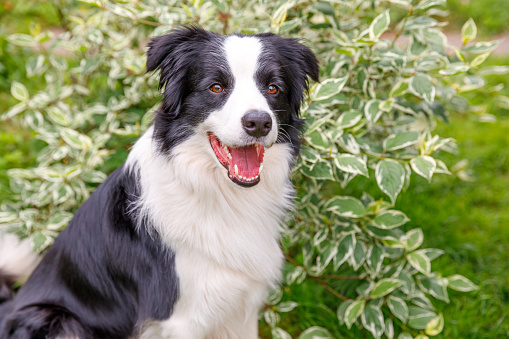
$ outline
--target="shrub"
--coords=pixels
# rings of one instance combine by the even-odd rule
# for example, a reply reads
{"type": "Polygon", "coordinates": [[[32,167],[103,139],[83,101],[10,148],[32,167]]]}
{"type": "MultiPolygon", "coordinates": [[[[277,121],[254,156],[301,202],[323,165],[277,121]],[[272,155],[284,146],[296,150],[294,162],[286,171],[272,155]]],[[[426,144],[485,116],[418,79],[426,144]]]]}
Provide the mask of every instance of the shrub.
{"type": "MultiPolygon", "coordinates": [[[[446,0],[332,1],[197,1],[186,3],[155,0],[114,2],[106,0],[82,0],[78,6],[72,1],[54,1],[66,24],[66,31],[57,35],[48,31],[11,35],[7,38],[11,44],[33,52],[25,67],[28,77],[43,79],[46,87],[32,94],[19,82],[12,82],[11,93],[20,102],[2,115],[3,119],[19,119],[47,145],[39,152],[37,168],[9,170],[13,199],[1,205],[0,224],[4,229],[30,239],[35,251],[45,251],[68,222],[76,209],[115,166],[124,159],[128,148],[149,124],[160,99],[156,76],[145,74],[145,45],[150,36],[162,34],[179,24],[194,23],[212,31],[254,33],[269,31],[301,38],[314,50],[321,62],[321,83],[313,84],[302,109],[307,125],[302,153],[292,176],[299,192],[297,209],[283,229],[283,244],[288,263],[284,272],[284,286],[271,294],[262,317],[273,338],[289,338],[288,331],[303,338],[332,336],[327,329],[319,326],[287,327],[293,310],[299,311],[299,300],[290,300],[291,291],[304,282],[320,285],[333,295],[339,323],[350,329],[354,325],[377,338],[382,336],[404,338],[432,336],[442,332],[444,316],[435,312],[433,299],[449,302],[447,288],[468,292],[477,288],[471,281],[460,275],[445,277],[431,269],[431,261],[444,253],[439,249],[422,249],[423,234],[421,229],[401,230],[409,221],[405,213],[394,208],[398,195],[410,185],[412,172],[431,181],[433,174],[451,174],[446,165],[438,158],[441,152],[455,152],[454,141],[432,133],[437,120],[447,121],[449,111],[467,111],[468,103],[462,93],[483,90],[496,92],[498,88],[486,88],[482,75],[508,72],[506,67],[480,68],[498,42],[475,42],[477,29],[470,19],[462,29],[464,45],[461,49],[451,48],[440,28],[444,25],[432,16],[443,14],[441,7],[446,0]],[[346,197],[340,193],[357,176],[365,176],[381,188],[375,199],[364,191],[346,197]]],[[[481,110],[476,112],[481,118],[491,117],[481,110]]]]}

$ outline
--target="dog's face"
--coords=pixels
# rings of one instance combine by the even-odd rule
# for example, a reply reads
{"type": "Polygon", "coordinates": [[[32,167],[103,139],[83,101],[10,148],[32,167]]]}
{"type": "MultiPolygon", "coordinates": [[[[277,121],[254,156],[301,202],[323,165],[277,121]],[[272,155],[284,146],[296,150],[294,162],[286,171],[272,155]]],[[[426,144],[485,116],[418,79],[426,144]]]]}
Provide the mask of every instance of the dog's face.
{"type": "Polygon", "coordinates": [[[192,27],[174,31],[167,35],[155,38],[149,43],[147,71],[160,70],[160,87],[165,89],[162,105],[154,123],[154,134],[162,152],[171,153],[172,147],[196,133],[206,134],[212,150],[220,164],[225,167],[229,178],[238,185],[249,187],[259,183],[265,149],[276,143],[291,143],[294,154],[299,150],[299,137],[302,120],[297,116],[307,83],[307,76],[318,81],[318,67],[316,58],[308,48],[293,39],[284,38],[271,34],[222,36],[192,27]]]}

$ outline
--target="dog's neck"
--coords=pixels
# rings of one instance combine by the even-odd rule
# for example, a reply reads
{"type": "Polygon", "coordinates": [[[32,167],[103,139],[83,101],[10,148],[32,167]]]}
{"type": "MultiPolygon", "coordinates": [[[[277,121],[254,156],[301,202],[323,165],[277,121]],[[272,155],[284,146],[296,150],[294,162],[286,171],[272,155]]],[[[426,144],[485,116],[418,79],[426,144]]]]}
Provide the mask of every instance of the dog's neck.
{"type": "Polygon", "coordinates": [[[136,204],[140,218],[149,218],[148,223],[172,249],[187,248],[197,251],[220,264],[236,270],[250,272],[250,274],[265,276],[263,262],[270,262],[275,250],[279,252],[279,227],[293,200],[293,188],[289,180],[290,166],[292,160],[291,149],[288,144],[277,144],[266,150],[263,173],[259,184],[250,188],[239,187],[227,177],[225,170],[216,159],[205,133],[197,133],[175,146],[170,155],[158,153],[151,127],[133,147],[126,163],[126,169],[139,177],[141,192],[136,204]]]}

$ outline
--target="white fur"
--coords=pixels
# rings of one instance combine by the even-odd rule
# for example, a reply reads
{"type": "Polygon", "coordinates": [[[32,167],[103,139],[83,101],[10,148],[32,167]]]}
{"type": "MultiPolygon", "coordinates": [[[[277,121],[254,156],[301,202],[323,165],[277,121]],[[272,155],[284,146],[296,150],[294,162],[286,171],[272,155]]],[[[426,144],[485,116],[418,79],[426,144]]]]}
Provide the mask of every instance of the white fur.
{"type": "Polygon", "coordinates": [[[20,241],[16,235],[12,234],[4,234],[0,233],[0,271],[10,276],[16,280],[21,280],[29,276],[38,263],[39,258],[32,250],[28,239],[20,241]]]}
{"type": "Polygon", "coordinates": [[[176,268],[180,283],[180,297],[169,320],[148,327],[141,338],[257,338],[257,313],[269,289],[279,281],[283,258],[279,243],[279,225],[291,203],[294,190],[288,178],[291,160],[290,146],[283,144],[277,144],[266,150],[263,170],[259,185],[249,188],[239,187],[227,177],[226,170],[219,163],[209,143],[205,130],[202,125],[193,136],[173,149],[171,159],[156,152],[151,129],[135,144],[128,158],[127,169],[138,169],[142,192],[140,208],[143,216],[148,217],[164,240],[176,252],[176,268]]]}
{"type": "Polygon", "coordinates": [[[275,116],[270,107],[267,101],[260,91],[255,81],[255,76],[258,66],[258,60],[262,50],[262,44],[258,38],[252,37],[246,37],[230,36],[225,41],[223,46],[227,61],[235,80],[234,87],[226,102],[221,109],[211,113],[206,122],[207,127],[214,132],[221,141],[227,145],[236,146],[246,144],[239,137],[244,136],[248,137],[243,129],[241,121],[243,115],[250,110],[257,110],[266,112],[271,116],[272,122],[272,128],[268,135],[262,139],[260,143],[266,146],[273,144],[276,141],[278,130],[275,116]]]}

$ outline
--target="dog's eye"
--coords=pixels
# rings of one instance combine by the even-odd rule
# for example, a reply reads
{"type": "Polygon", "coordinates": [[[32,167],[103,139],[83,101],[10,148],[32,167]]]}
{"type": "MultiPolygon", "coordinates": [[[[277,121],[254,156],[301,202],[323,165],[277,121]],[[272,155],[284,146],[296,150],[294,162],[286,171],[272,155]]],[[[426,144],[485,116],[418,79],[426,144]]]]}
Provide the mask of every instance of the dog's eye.
{"type": "Polygon", "coordinates": [[[278,90],[277,86],[273,85],[269,85],[267,89],[267,91],[268,93],[273,95],[277,93],[278,91],[278,90]]]}
{"type": "Polygon", "coordinates": [[[224,91],[223,85],[222,87],[220,84],[216,83],[217,84],[213,84],[210,88],[211,91],[215,93],[220,93],[224,91]]]}

